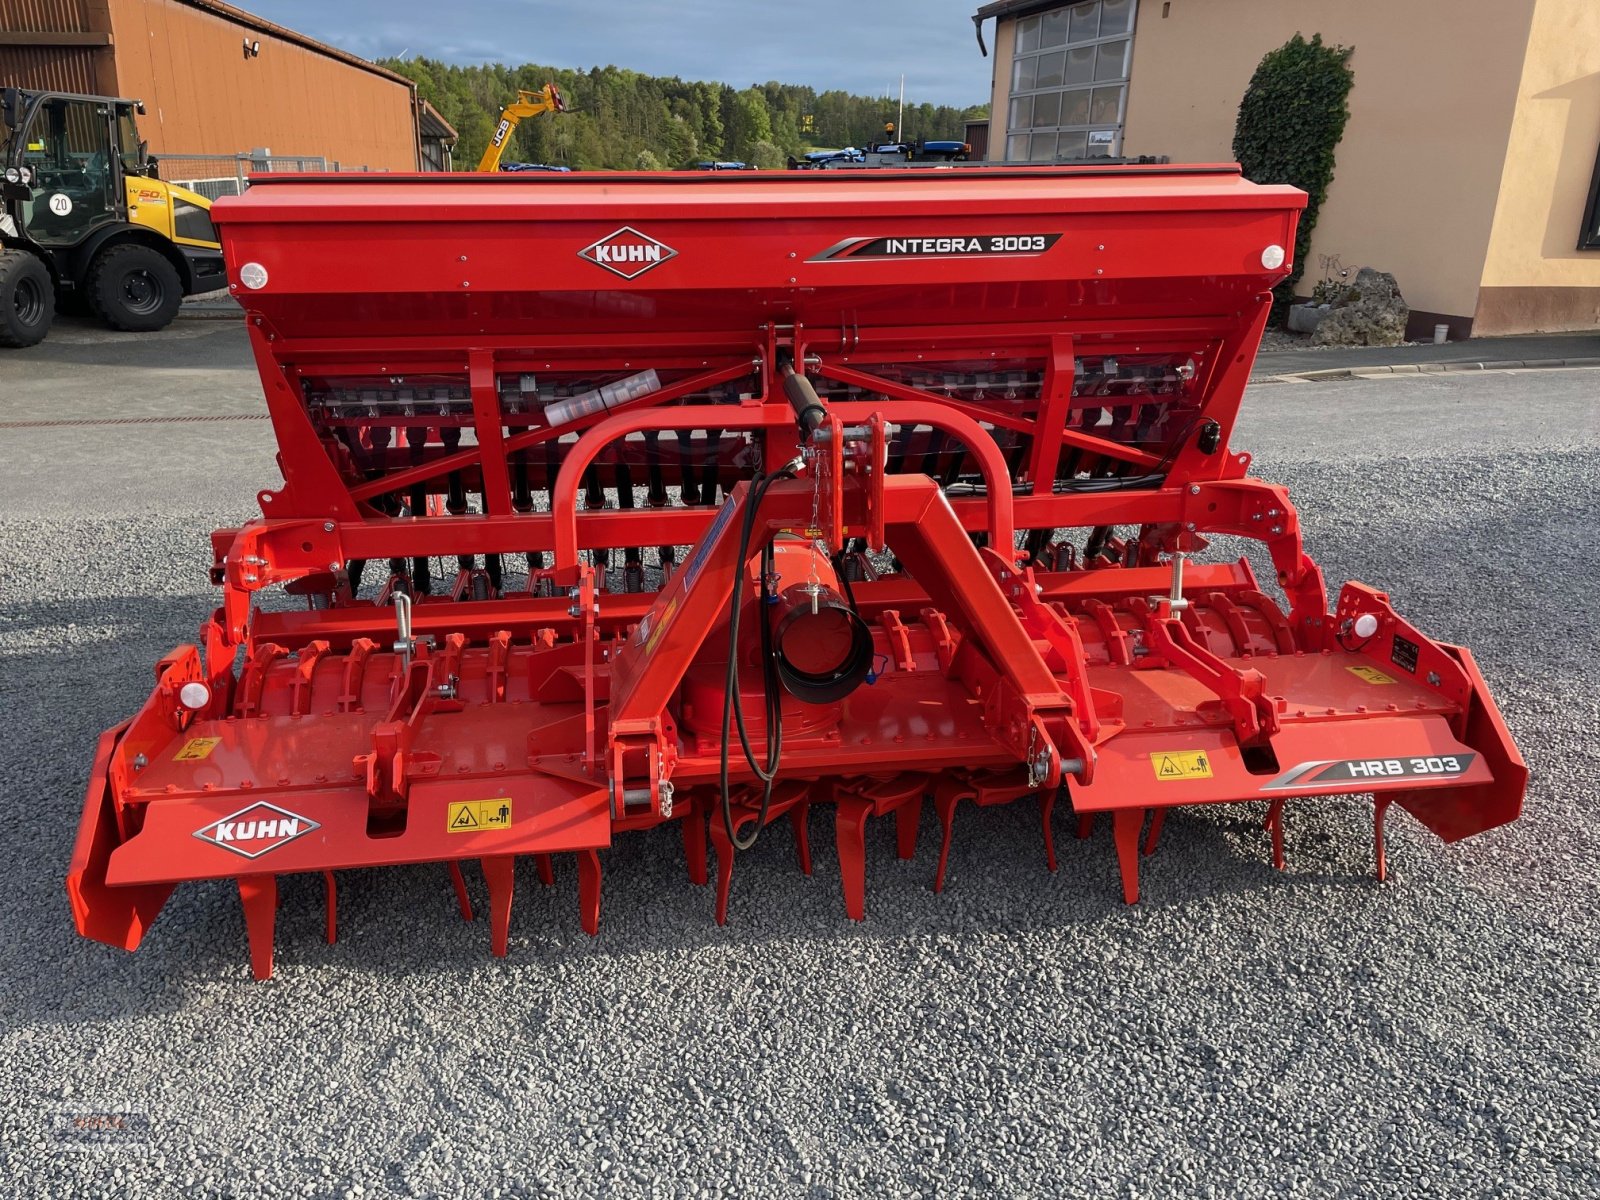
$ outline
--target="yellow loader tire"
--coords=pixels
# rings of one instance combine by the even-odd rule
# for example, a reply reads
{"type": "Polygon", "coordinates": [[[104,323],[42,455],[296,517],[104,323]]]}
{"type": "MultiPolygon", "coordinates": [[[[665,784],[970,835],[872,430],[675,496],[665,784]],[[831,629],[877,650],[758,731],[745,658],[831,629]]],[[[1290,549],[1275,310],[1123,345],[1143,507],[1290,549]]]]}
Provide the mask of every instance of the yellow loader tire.
{"type": "Polygon", "coordinates": [[[111,247],[97,254],[88,272],[85,291],[96,314],[111,328],[133,332],[149,332],[165,328],[177,314],[183,298],[183,286],[177,271],[164,255],[149,246],[125,243],[111,247]]]}
{"type": "Polygon", "coordinates": [[[54,317],[54,285],[47,267],[33,254],[19,250],[2,250],[0,254],[0,347],[17,348],[32,346],[43,340],[48,332],[54,317]]]}

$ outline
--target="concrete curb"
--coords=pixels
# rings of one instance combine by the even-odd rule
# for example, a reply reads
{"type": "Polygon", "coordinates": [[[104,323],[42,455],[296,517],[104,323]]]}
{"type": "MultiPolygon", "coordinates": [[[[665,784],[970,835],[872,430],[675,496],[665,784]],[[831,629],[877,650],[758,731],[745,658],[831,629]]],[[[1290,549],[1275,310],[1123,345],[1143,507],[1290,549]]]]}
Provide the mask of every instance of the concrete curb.
{"type": "Polygon", "coordinates": [[[1508,360],[1355,366],[1259,376],[1250,382],[1310,382],[1380,377],[1393,374],[1429,374],[1464,371],[1527,370],[1600,367],[1600,356],[1564,359],[1508,360]]]}

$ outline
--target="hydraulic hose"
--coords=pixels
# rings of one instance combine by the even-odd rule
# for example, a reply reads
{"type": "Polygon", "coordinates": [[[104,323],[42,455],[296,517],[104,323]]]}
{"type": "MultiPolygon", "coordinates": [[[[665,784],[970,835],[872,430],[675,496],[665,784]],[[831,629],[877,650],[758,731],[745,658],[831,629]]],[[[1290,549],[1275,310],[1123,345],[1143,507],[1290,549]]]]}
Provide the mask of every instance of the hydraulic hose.
{"type": "MultiPolygon", "coordinates": [[[[779,479],[793,477],[793,471],[785,469],[755,477],[746,498],[730,604],[728,660],[726,671],[719,772],[722,822],[729,841],[737,851],[753,847],[766,823],[782,750],[781,688],[778,683],[770,625],[763,611],[760,627],[767,743],[766,764],[758,763],[748,738],[740,695],[738,641],[745,575],[756,517],[767,490],[779,479]],[[733,804],[729,778],[730,735],[735,729],[746,761],[762,784],[762,797],[755,827],[748,837],[740,837],[733,819],[733,804]]],[[[760,570],[759,596],[763,605],[767,602],[773,554],[769,543],[763,550],[760,570]]]]}

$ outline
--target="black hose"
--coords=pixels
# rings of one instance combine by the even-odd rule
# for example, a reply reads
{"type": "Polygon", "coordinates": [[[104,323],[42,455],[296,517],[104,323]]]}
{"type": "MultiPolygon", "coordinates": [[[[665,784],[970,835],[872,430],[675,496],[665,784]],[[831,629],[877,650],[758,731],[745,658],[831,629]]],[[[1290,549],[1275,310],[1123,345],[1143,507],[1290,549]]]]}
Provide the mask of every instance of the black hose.
{"type": "Polygon", "coordinates": [[[777,683],[770,627],[763,608],[767,600],[772,552],[770,544],[763,548],[759,589],[763,610],[761,614],[761,646],[767,727],[767,752],[765,766],[757,762],[747,735],[739,687],[738,640],[745,574],[756,517],[767,490],[777,479],[794,477],[787,469],[754,478],[746,498],[730,604],[728,660],[726,674],[719,775],[722,819],[728,840],[737,851],[751,849],[766,823],[782,748],[781,691],[777,683]],[[764,786],[756,826],[747,839],[739,837],[732,815],[733,803],[729,780],[730,733],[736,729],[745,760],[764,786]]]}

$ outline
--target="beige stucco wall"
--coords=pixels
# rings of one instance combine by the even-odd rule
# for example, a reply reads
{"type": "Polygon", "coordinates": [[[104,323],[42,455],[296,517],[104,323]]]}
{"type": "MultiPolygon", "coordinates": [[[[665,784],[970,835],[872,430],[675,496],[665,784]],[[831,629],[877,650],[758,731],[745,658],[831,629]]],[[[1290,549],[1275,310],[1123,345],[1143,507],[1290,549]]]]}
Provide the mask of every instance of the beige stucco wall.
{"type": "MultiPolygon", "coordinates": [[[[1345,267],[1373,266],[1393,272],[1413,309],[1471,319],[1476,310],[1535,0],[1464,3],[1460,0],[1141,0],[1136,27],[1123,153],[1169,155],[1177,162],[1233,161],[1232,140],[1239,102],[1262,56],[1298,32],[1354,48],[1351,114],[1306,267],[1305,291],[1320,277],[1319,255],[1336,255],[1345,267]]],[[[993,112],[1004,119],[1010,63],[994,74],[993,112]]],[[[1009,22],[998,22],[995,55],[1008,54],[1014,37],[1009,22]]],[[[1538,0],[1544,3],[1600,9],[1600,0],[1538,0]]],[[[1003,135],[991,142],[993,157],[1003,154],[1003,135]]]]}
{"type": "Polygon", "coordinates": [[[1512,328],[1589,329],[1600,323],[1600,250],[1576,250],[1600,140],[1600,5],[1593,0],[1537,0],[1526,60],[1520,84],[1483,277],[1479,312],[1480,332],[1498,332],[1512,328]]]}
{"type": "Polygon", "coordinates": [[[1373,266],[1394,273],[1410,306],[1427,312],[1470,317],[1475,313],[1534,0],[1463,5],[1459,0],[1173,0],[1143,0],[1137,25],[1125,138],[1125,154],[1168,154],[1181,161],[1229,161],[1238,105],[1261,56],[1298,33],[1354,48],[1350,119],[1337,153],[1335,176],[1318,222],[1306,268],[1305,291],[1320,277],[1319,256],[1336,255],[1347,268],[1373,266]]]}

